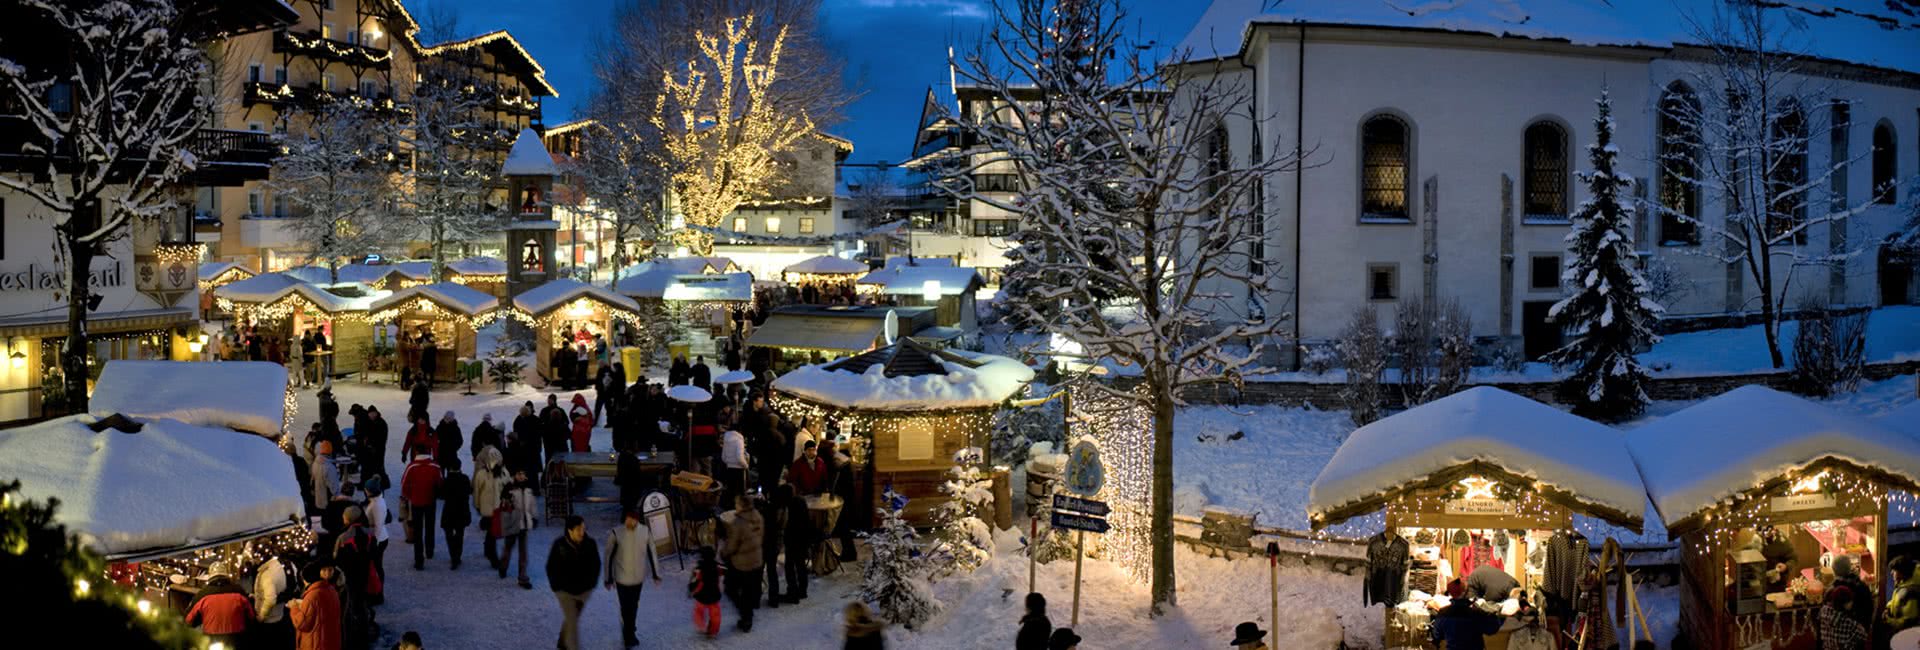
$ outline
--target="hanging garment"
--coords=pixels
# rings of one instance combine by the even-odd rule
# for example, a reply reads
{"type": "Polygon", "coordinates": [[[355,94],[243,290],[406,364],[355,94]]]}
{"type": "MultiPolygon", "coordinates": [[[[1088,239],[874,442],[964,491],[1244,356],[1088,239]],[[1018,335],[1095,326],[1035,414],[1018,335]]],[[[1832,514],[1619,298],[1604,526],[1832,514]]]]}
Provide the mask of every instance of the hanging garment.
{"type": "Polygon", "coordinates": [[[1542,587],[1543,592],[1564,602],[1570,602],[1575,599],[1581,574],[1586,568],[1589,544],[1586,538],[1561,531],[1554,534],[1547,542],[1545,575],[1542,587]]]}
{"type": "Polygon", "coordinates": [[[1367,554],[1369,568],[1363,591],[1363,604],[1370,606],[1378,603],[1393,606],[1404,600],[1410,555],[1407,539],[1396,535],[1390,537],[1384,532],[1369,539],[1367,554]]]}

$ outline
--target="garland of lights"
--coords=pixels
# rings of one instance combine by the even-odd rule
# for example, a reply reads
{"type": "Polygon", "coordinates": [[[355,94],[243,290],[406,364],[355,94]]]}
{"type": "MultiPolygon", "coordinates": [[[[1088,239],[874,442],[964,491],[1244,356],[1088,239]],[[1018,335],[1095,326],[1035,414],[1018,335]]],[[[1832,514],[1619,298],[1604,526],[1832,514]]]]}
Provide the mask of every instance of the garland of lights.
{"type": "Polygon", "coordinates": [[[153,252],[162,264],[186,263],[197,263],[202,257],[205,245],[194,243],[192,244],[158,244],[153,247],[153,252]]]}
{"type": "Polygon", "coordinates": [[[859,277],[865,274],[865,272],[844,273],[815,273],[783,272],[783,280],[791,284],[811,284],[815,283],[838,284],[844,283],[851,284],[859,277]]]}
{"type": "Polygon", "coordinates": [[[317,536],[304,526],[293,525],[273,533],[181,554],[167,556],[137,563],[110,562],[102,576],[105,580],[125,582],[130,578],[133,585],[143,590],[165,592],[170,587],[170,576],[177,574],[191,576],[201,572],[216,562],[229,564],[238,571],[240,567],[250,566],[267,558],[289,553],[304,554],[313,546],[317,536]]]}
{"type": "Polygon", "coordinates": [[[582,297],[574,300],[564,308],[558,307],[550,309],[538,316],[526,312],[515,307],[502,306],[492,318],[510,318],[536,328],[548,327],[557,322],[584,319],[578,314],[598,309],[606,313],[610,319],[625,322],[638,328],[645,324],[645,319],[640,315],[628,310],[610,305],[589,297],[582,297]]]}
{"type": "Polygon", "coordinates": [[[504,274],[456,274],[451,275],[448,280],[457,284],[465,285],[479,283],[505,283],[508,277],[504,274]]]}
{"type": "Polygon", "coordinates": [[[219,287],[251,276],[251,273],[239,267],[229,267],[209,279],[198,281],[200,291],[207,292],[219,287]]]}
{"type": "Polygon", "coordinates": [[[407,312],[417,311],[435,314],[437,318],[451,319],[456,318],[462,319],[472,329],[479,330],[503,316],[499,308],[474,315],[469,315],[447,308],[424,296],[415,296],[410,299],[367,315],[367,321],[375,323],[394,322],[407,312]]]}
{"type": "Polygon", "coordinates": [[[319,36],[311,40],[303,40],[297,35],[290,32],[282,32],[282,36],[297,49],[312,51],[323,51],[344,59],[359,59],[369,65],[383,63],[392,60],[392,51],[388,50],[379,55],[374,55],[364,46],[346,43],[336,45],[334,41],[319,36]]]}
{"type": "Polygon", "coordinates": [[[893,233],[903,227],[906,222],[902,220],[858,231],[814,236],[790,236],[753,234],[725,229],[714,226],[705,226],[689,222],[684,226],[685,230],[716,238],[725,238],[733,242],[770,245],[805,246],[825,245],[840,242],[850,242],[863,240],[870,236],[893,233]]]}
{"type": "Polygon", "coordinates": [[[238,319],[266,322],[274,322],[286,319],[296,313],[318,313],[338,322],[372,322],[364,312],[347,311],[333,312],[314,303],[303,295],[296,293],[290,293],[269,303],[236,302],[228,298],[218,298],[215,303],[223,310],[230,312],[238,319]]]}
{"type": "Polygon", "coordinates": [[[1684,536],[1695,539],[1710,551],[1733,548],[1741,532],[1783,522],[1772,510],[1772,498],[1799,494],[1818,493],[1834,498],[1836,508],[1850,512],[1872,511],[1876,517],[1883,508],[1910,517],[1914,514],[1915,497],[1906,491],[1892,490],[1884,483],[1838,467],[1821,467],[1822,463],[1816,463],[1785,474],[1784,481],[1771,489],[1759,484],[1747,492],[1732,497],[1698,514],[1702,528],[1684,536]]]}
{"type": "MultiPolygon", "coordinates": [[[[1097,547],[1139,582],[1147,582],[1152,574],[1152,471],[1153,427],[1152,412],[1139,401],[1099,391],[1068,387],[1071,410],[1068,419],[1068,447],[1081,440],[1092,440],[1098,449],[1105,468],[1106,483],[1094,498],[1109,503],[1109,533],[1101,535],[1097,547]]],[[[1144,387],[1135,387],[1136,394],[1144,387]]]]}

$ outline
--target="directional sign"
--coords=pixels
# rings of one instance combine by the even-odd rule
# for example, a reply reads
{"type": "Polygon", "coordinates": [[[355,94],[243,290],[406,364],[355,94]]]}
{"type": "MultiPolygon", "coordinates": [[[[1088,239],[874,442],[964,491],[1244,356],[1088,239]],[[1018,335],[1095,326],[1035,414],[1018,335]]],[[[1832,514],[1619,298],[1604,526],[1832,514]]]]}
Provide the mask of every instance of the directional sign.
{"type": "Polygon", "coordinates": [[[1052,513],[1051,524],[1054,528],[1099,533],[1106,533],[1110,529],[1108,524],[1104,519],[1056,510],[1052,513]]]}
{"type": "Polygon", "coordinates": [[[1109,514],[1110,510],[1107,504],[1103,502],[1060,494],[1056,494],[1053,498],[1053,509],[1058,510],[1064,510],[1097,517],[1104,517],[1109,514]]]}

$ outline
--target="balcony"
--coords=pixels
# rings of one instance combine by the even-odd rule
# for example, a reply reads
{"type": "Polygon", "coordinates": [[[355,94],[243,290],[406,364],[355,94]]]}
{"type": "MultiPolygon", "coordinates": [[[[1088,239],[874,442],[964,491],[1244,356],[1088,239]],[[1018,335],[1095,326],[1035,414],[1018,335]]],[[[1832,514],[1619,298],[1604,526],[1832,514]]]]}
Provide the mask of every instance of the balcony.
{"type": "Polygon", "coordinates": [[[187,148],[199,159],[199,164],[193,172],[191,178],[192,183],[199,186],[237,186],[247,181],[266,180],[272,163],[278,152],[278,145],[270,134],[257,132],[214,129],[201,129],[187,148]]]}
{"type": "Polygon", "coordinates": [[[238,236],[238,245],[247,248],[279,248],[298,247],[304,245],[292,227],[293,219],[258,215],[250,215],[242,217],[238,236]]]}
{"type": "Polygon", "coordinates": [[[273,48],[274,53],[305,56],[343,63],[354,68],[390,69],[392,54],[388,50],[322,37],[316,30],[297,34],[286,30],[281,30],[274,33],[273,48]]]}
{"type": "Polygon", "coordinates": [[[404,103],[396,102],[387,93],[379,93],[369,96],[363,95],[353,90],[331,91],[322,90],[318,84],[311,83],[298,86],[288,84],[249,82],[243,86],[243,105],[266,104],[282,110],[293,108],[312,111],[332,101],[364,101],[374,115],[378,117],[404,117],[411,114],[411,108],[404,103]]]}

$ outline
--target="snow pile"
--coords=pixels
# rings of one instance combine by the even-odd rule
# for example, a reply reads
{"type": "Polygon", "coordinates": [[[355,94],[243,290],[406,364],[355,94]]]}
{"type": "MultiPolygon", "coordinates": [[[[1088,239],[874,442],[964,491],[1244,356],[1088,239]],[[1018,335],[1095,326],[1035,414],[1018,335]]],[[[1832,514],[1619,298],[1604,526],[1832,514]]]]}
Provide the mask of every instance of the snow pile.
{"type": "Polygon", "coordinates": [[[1749,489],[1825,458],[1836,458],[1864,468],[1876,469],[1915,482],[1920,482],[1920,440],[1858,417],[1756,384],[1733,390],[1628,432],[1626,440],[1655,505],[1666,522],[1681,521],[1749,489]]]}
{"type": "Polygon", "coordinates": [[[269,362],[186,362],[130,360],[110,360],[96,382],[88,411],[98,418],[117,413],[138,419],[165,418],[197,426],[227,428],[278,438],[282,430],[287,372],[283,366],[269,362]]]}
{"type": "Polygon", "coordinates": [[[610,307],[638,312],[639,306],[632,299],[615,293],[605,288],[580,282],[576,280],[562,278],[549,281],[538,287],[525,291],[513,299],[514,307],[526,313],[537,317],[580,298],[589,298],[610,307]]]}
{"type": "Polygon", "coordinates": [[[664,300],[693,302],[706,301],[724,301],[743,302],[752,300],[753,279],[750,273],[741,273],[675,276],[672,282],[665,287],[661,296],[664,300]]]}
{"type": "Polygon", "coordinates": [[[1485,386],[1472,388],[1390,416],[1355,430],[1321,471],[1308,493],[1308,515],[1317,516],[1388,491],[1423,481],[1435,473],[1473,461],[1482,461],[1571,494],[1577,500],[1623,513],[1636,525],[1643,519],[1646,492],[1619,431],[1509,392],[1485,386]]]}
{"type": "MultiPolygon", "coordinates": [[[[1765,343],[1763,325],[1668,334],[1639,358],[1642,364],[1656,369],[1655,375],[1666,377],[1774,372],[1765,343]]],[[[1920,306],[1887,306],[1868,312],[1865,358],[1874,362],[1920,360],[1920,306]]],[[[1799,324],[1796,320],[1780,324],[1780,340],[1789,343],[1795,339],[1799,324]]],[[[1783,344],[1782,349],[1789,367],[1793,365],[1791,344],[1783,344]]]]}
{"type": "Polygon", "coordinates": [[[864,274],[870,271],[868,264],[831,255],[820,255],[788,266],[783,269],[785,273],[808,274],[864,274]]]}
{"type": "Polygon", "coordinates": [[[303,507],[288,456],[272,441],[256,436],[169,420],[143,420],[143,430],[129,434],[110,429],[96,434],[85,426],[98,420],[89,415],[77,415],[0,432],[0,478],[21,481],[23,497],[60,500],[57,518],[81,536],[82,542],[109,556],[187,547],[244,533],[268,530],[297,521],[303,507]]]}
{"type": "MultiPolygon", "coordinates": [[[[1567,41],[1574,44],[1664,48],[1697,42],[1689,21],[1712,22],[1716,1],[1712,0],[1280,0],[1215,0],[1178,47],[1197,60],[1239,54],[1253,24],[1318,24],[1371,26],[1484,34],[1500,37],[1567,41]]],[[[1878,18],[1908,27],[1920,23],[1913,15],[1902,16],[1871,0],[1831,0],[1825,4],[1789,3],[1789,9],[1767,12],[1768,29],[1783,31],[1794,25],[1787,39],[1813,56],[1908,71],[1920,71],[1920,48],[1913,47],[1913,28],[1884,29],[1878,18]]]]}
{"type": "Polygon", "coordinates": [[[539,136],[530,128],[523,128],[517,137],[501,170],[503,176],[557,176],[559,171],[550,154],[545,148],[539,136]]]}
{"type": "Polygon", "coordinates": [[[836,406],[880,410],[922,410],[987,407],[1000,403],[1020,390],[1035,375],[1031,369],[1012,358],[953,350],[946,350],[980,364],[976,367],[942,360],[946,374],[888,377],[884,375],[885,364],[875,363],[861,373],[827,369],[822,365],[802,366],[776,379],[772,388],[810,400],[836,406]]]}
{"type": "Polygon", "coordinates": [[[376,312],[405,303],[416,297],[424,297],[439,306],[467,316],[477,316],[494,310],[498,305],[498,299],[487,293],[453,282],[441,282],[406,288],[370,303],[369,310],[376,312]]]}

